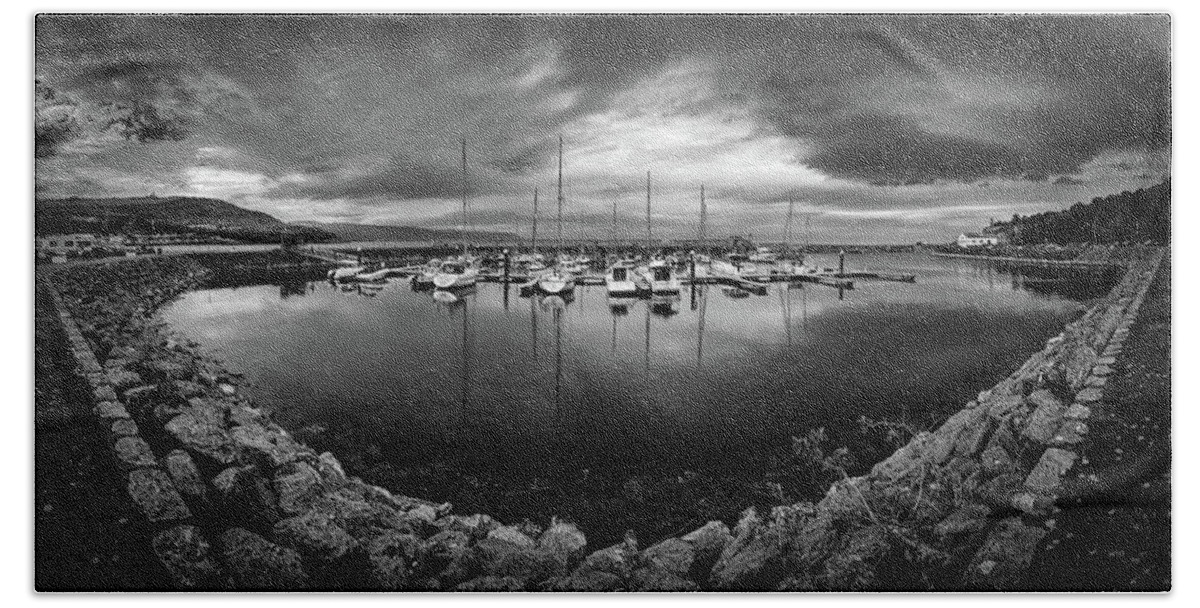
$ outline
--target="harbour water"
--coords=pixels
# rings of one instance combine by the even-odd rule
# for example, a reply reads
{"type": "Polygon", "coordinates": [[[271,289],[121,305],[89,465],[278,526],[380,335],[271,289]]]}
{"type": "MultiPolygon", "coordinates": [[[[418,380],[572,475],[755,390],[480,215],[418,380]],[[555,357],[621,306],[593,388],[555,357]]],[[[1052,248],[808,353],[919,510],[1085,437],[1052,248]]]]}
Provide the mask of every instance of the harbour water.
{"type": "MultiPolygon", "coordinates": [[[[1105,285],[1075,285],[1071,295],[1024,288],[1021,279],[972,261],[938,259],[919,254],[869,254],[847,256],[846,270],[916,272],[916,284],[860,281],[849,291],[813,284],[771,284],[767,295],[733,299],[719,285],[688,287],[675,299],[611,301],[601,287],[578,287],[573,300],[519,297],[515,286],[484,284],[457,296],[414,291],[401,279],[382,286],[344,289],[322,281],[203,290],[186,294],[161,312],[165,320],[246,377],[250,397],[274,410],[278,420],[316,448],[334,451],[353,473],[398,491],[514,519],[562,515],[582,521],[615,522],[642,490],[628,483],[696,475],[750,482],[762,479],[789,449],[791,438],[823,426],[830,446],[848,445],[864,466],[894,448],[860,429],[859,416],[929,428],[1010,372],[1084,308],[1084,298],[1104,293],[1105,285]],[[585,492],[578,485],[589,478],[604,480],[585,492]]],[[[689,491],[688,501],[706,500],[716,487],[689,491]]],[[[836,256],[812,256],[819,266],[837,266],[836,256]]]]}

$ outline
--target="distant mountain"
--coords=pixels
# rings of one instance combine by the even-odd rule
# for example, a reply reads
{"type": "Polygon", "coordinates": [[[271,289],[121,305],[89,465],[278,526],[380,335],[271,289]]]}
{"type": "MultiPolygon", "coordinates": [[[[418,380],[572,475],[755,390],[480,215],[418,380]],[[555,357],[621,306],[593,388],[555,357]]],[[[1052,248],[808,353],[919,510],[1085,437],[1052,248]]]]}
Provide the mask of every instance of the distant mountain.
{"type": "Polygon", "coordinates": [[[245,209],[218,199],[174,196],[170,197],[149,196],[125,198],[84,198],[44,199],[35,201],[35,233],[39,235],[77,233],[194,233],[253,242],[270,242],[279,240],[281,232],[286,229],[291,236],[310,241],[324,241],[333,238],[332,234],[313,227],[293,227],[266,213],[245,209]]]}
{"type": "Polygon", "coordinates": [[[1006,234],[1014,245],[1029,245],[1043,243],[1066,244],[1088,242],[1142,242],[1147,240],[1162,244],[1169,243],[1171,238],[1171,183],[1169,179],[1162,183],[1148,188],[1095,198],[1089,203],[1077,203],[1067,209],[1024,216],[1015,215],[1011,221],[993,223],[985,232],[1006,234]]]}
{"type": "MultiPolygon", "coordinates": [[[[340,223],[296,222],[291,225],[315,228],[334,234],[338,241],[390,241],[413,242],[436,241],[458,241],[461,237],[457,230],[435,229],[407,226],[340,223]]],[[[481,231],[469,231],[471,240],[480,241],[506,241],[517,240],[516,236],[510,233],[481,231]]]]}

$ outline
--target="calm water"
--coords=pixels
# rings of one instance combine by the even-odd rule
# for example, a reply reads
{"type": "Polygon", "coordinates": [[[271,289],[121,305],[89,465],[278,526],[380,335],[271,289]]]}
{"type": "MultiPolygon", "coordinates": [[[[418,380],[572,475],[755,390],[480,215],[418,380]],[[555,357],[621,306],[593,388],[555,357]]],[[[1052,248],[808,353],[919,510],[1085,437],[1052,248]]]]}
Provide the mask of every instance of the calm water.
{"type": "MultiPolygon", "coordinates": [[[[372,297],[320,282],[193,291],[164,310],[164,319],[247,376],[253,398],[277,410],[282,423],[351,462],[385,462],[400,468],[444,466],[501,483],[564,471],[704,470],[755,477],[795,434],[826,426],[835,445],[850,444],[869,455],[886,447],[866,444],[855,423],[860,414],[930,426],[1006,375],[1084,308],[1076,299],[1024,290],[1009,276],[970,262],[937,259],[918,254],[847,255],[847,270],[902,270],[919,274],[916,284],[858,281],[855,289],[843,292],[821,285],[771,285],[768,295],[733,299],[718,286],[700,287],[670,301],[635,301],[613,306],[601,287],[579,287],[572,302],[519,297],[515,288],[486,283],[454,300],[411,290],[406,281],[393,281],[372,297]]],[[[836,257],[815,257],[825,266],[836,266],[836,257]]]]}

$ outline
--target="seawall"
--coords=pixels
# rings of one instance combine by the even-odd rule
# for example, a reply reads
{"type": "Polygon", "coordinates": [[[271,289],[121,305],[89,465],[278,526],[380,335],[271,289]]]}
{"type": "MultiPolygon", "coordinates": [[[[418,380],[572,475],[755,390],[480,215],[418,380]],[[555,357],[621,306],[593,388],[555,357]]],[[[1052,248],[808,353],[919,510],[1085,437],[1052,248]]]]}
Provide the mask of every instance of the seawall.
{"type": "Polygon", "coordinates": [[[181,589],[599,590],[1002,588],[1027,567],[1066,474],[1077,459],[1072,447],[1085,438],[1091,405],[1102,399],[1105,382],[1164,252],[1157,250],[1133,265],[1109,294],[1009,376],[930,433],[922,433],[862,477],[842,479],[819,502],[778,507],[763,516],[748,510],[733,528],[713,521],[688,534],[641,549],[634,539],[589,553],[585,535],[572,524],[552,521],[545,528],[506,526],[484,514],[454,514],[451,506],[397,495],[346,474],[333,454],[317,453],[294,438],[238,393],[237,378],[153,320],[156,307],[205,280],[205,268],[178,257],[131,283],[128,270],[146,262],[134,260],[90,267],[93,285],[112,289],[101,304],[55,289],[53,299],[79,368],[93,390],[95,421],[109,431],[114,458],[126,473],[128,493],[155,531],[152,549],[181,589]]]}

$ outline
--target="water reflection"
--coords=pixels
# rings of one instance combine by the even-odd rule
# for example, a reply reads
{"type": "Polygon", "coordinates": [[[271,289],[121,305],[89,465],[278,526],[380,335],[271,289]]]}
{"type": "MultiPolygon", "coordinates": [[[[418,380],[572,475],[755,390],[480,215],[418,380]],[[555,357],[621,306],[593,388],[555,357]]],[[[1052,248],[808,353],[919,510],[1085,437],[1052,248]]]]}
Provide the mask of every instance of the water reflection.
{"type": "Polygon", "coordinates": [[[917,272],[917,284],[862,282],[851,292],[816,284],[772,283],[766,297],[737,297],[718,285],[689,287],[686,307],[681,298],[609,299],[602,286],[578,286],[575,299],[528,297],[528,312],[500,284],[482,284],[466,292],[414,292],[398,281],[365,288],[376,296],[365,298],[360,285],[319,289],[323,283],[295,283],[190,292],[162,313],[175,328],[213,349],[252,381],[254,398],[283,411],[283,422],[296,428],[315,422],[344,429],[343,450],[362,450],[369,442],[389,446],[385,458],[400,467],[452,461],[457,470],[505,475],[556,467],[703,466],[751,469],[796,433],[824,425],[832,437],[851,436],[857,415],[894,419],[906,413],[935,416],[956,407],[1004,376],[1083,308],[1040,277],[1025,276],[1013,292],[1013,274],[979,265],[913,257],[872,261],[872,268],[917,272]]]}

